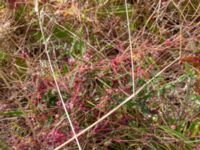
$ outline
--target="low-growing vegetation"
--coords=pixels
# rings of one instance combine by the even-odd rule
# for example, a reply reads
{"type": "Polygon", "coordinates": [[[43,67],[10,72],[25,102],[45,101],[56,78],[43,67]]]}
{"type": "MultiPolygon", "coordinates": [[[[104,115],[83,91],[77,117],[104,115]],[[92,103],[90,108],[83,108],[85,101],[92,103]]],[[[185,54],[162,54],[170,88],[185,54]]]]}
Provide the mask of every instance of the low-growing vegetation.
{"type": "Polygon", "coordinates": [[[0,0],[0,149],[31,150],[51,150],[55,149],[80,150],[200,150],[200,0],[194,0],[65,0],[0,0]]]}

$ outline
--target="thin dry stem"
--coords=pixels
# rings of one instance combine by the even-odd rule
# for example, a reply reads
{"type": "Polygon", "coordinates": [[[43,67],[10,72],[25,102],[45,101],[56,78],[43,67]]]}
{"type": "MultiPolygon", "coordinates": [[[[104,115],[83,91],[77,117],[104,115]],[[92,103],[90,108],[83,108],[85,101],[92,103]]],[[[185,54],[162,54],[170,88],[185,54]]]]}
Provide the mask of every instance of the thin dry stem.
{"type": "Polygon", "coordinates": [[[63,107],[68,120],[72,131],[74,135],[77,145],[79,149],[79,150],[83,150],[82,149],[80,145],[80,143],[77,137],[74,127],[69,114],[68,110],[66,108],[65,103],[62,96],[60,89],[60,88],[56,79],[56,77],[52,64],[50,56],[48,52],[48,43],[50,39],[51,35],[45,40],[45,37],[43,27],[41,20],[42,19],[41,17],[41,13],[43,13],[39,11],[38,6],[38,0],[35,0],[35,11],[37,14],[40,27],[41,33],[42,33],[43,41],[45,46],[45,50],[48,60],[49,64],[52,74],[57,90],[58,93],[63,107]]]}
{"type": "Polygon", "coordinates": [[[133,53],[132,40],[130,26],[130,21],[129,17],[128,10],[127,0],[125,0],[126,13],[127,23],[128,32],[129,38],[129,44],[131,56],[131,72],[132,80],[132,84],[133,88],[132,86],[132,91],[134,94],[135,90],[135,77],[134,68],[133,57],[133,53]]]}
{"type": "MultiPolygon", "coordinates": [[[[139,93],[148,85],[156,78],[160,75],[167,69],[181,58],[179,57],[177,58],[172,62],[164,68],[159,72],[152,78],[141,87],[134,93],[127,98],[113,109],[106,114],[100,118],[95,122],[88,127],[77,134],[77,137],[81,136],[83,134],[94,127],[98,124],[104,120],[112,114],[121,107],[128,102],[137,96],[138,94],[139,93]]],[[[71,142],[75,139],[75,136],[74,136],[67,141],[56,148],[53,150],[58,150],[65,146],[66,145],[71,142]]]]}

